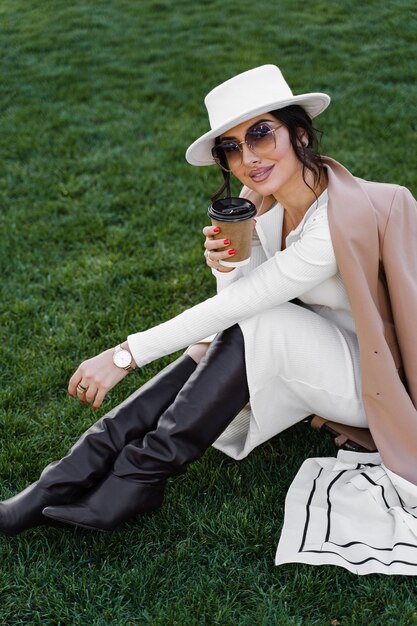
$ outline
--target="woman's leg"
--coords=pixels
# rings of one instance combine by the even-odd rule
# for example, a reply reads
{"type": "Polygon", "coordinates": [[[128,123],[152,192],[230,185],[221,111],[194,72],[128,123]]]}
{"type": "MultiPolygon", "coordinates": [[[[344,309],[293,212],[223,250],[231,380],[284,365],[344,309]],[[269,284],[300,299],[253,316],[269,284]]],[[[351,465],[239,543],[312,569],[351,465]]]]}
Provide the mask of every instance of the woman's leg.
{"type": "Polygon", "coordinates": [[[47,523],[47,519],[42,515],[42,509],[49,505],[67,502],[79,497],[83,490],[91,488],[108,472],[121,449],[131,440],[143,437],[148,431],[152,430],[160,416],[173,401],[196,367],[196,361],[199,357],[198,349],[191,347],[188,352],[173,363],[168,366],[88,429],[65,457],[48,465],[42,473],[39,480],[14,497],[0,503],[0,532],[11,536],[29,528],[47,523]]]}
{"type": "Polygon", "coordinates": [[[48,507],[43,513],[49,517],[56,520],[98,530],[110,530],[134,515],[159,508],[162,503],[165,484],[168,477],[185,472],[189,463],[199,458],[221,433],[248,401],[249,393],[246,376],[243,337],[239,326],[235,325],[219,334],[196,369],[170,407],[161,416],[155,429],[147,434],[142,440],[127,444],[116,459],[113,469],[100,485],[74,505],[48,507]]]}

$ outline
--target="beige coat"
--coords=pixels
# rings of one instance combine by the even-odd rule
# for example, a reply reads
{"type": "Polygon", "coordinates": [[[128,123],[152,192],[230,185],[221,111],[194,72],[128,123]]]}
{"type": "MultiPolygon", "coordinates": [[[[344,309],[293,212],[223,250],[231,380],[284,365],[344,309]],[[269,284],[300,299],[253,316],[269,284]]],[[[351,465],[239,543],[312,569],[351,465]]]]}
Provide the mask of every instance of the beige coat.
{"type": "MultiPolygon", "coordinates": [[[[341,165],[332,159],[324,158],[328,174],[328,213],[331,236],[339,269],[350,301],[359,343],[362,375],[362,395],[370,429],[385,466],[417,485],[417,203],[409,191],[397,185],[369,182],[355,177],[341,165]]],[[[245,189],[243,193],[258,204],[261,198],[245,189]]]]}
{"type": "Polygon", "coordinates": [[[362,394],[370,429],[386,466],[403,477],[417,484],[417,224],[417,203],[407,189],[396,185],[367,182],[354,177],[337,162],[326,158],[329,180],[329,195],[328,212],[331,235],[339,268],[351,305],[359,343],[362,374],[362,394]]]}

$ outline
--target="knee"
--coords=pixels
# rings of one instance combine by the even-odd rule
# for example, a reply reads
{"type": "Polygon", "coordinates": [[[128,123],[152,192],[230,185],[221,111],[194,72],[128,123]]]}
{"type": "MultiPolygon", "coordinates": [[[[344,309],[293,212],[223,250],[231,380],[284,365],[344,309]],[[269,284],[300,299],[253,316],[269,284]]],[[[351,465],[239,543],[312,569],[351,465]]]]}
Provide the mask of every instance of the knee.
{"type": "Polygon", "coordinates": [[[197,343],[190,346],[189,347],[186,351],[187,354],[198,364],[203,357],[206,353],[210,344],[208,343],[197,343]]]}

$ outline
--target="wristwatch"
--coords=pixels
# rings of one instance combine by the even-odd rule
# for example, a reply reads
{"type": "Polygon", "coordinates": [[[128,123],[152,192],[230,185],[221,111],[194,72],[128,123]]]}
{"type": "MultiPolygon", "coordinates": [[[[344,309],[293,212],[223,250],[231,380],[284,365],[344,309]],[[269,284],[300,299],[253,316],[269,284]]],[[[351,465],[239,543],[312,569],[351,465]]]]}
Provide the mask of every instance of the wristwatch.
{"type": "Polygon", "coordinates": [[[121,347],[121,345],[119,345],[114,348],[113,358],[113,362],[116,366],[129,372],[134,370],[135,368],[133,364],[133,359],[132,355],[128,350],[121,347]]]}

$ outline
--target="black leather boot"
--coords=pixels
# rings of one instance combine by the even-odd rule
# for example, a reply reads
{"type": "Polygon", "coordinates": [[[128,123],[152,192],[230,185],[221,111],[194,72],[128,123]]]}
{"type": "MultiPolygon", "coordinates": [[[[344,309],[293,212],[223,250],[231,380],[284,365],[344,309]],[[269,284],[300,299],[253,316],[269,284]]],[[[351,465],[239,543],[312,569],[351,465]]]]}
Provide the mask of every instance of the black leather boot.
{"type": "Polygon", "coordinates": [[[119,453],[128,442],[145,436],[148,431],[154,428],[160,416],[172,402],[196,367],[195,361],[186,354],[168,366],[116,407],[104,416],[86,431],[65,457],[47,466],[41,474],[40,479],[12,498],[0,503],[0,533],[15,535],[30,528],[48,523],[48,519],[42,515],[42,510],[49,505],[67,503],[79,498],[88,489],[97,484],[100,479],[108,473],[119,453]]]}
{"type": "Polygon", "coordinates": [[[57,521],[93,529],[109,531],[128,519],[138,514],[159,508],[162,504],[164,487],[168,477],[185,472],[189,463],[202,456],[205,450],[216,440],[247,402],[249,398],[244,355],[244,342],[240,327],[236,325],[219,334],[173,403],[159,419],[156,429],[148,433],[142,440],[127,444],[116,459],[113,469],[100,485],[82,498],[79,502],[66,506],[50,506],[44,509],[44,515],[57,521]]]}

